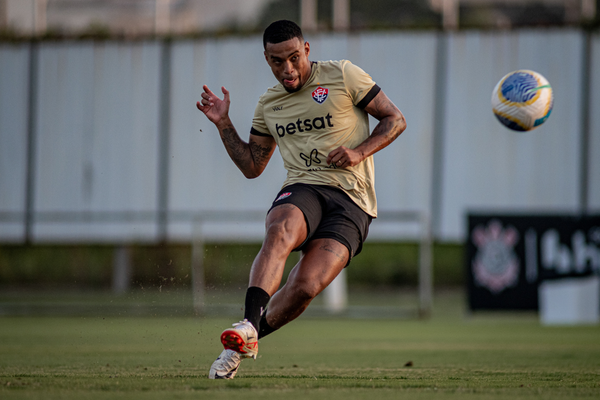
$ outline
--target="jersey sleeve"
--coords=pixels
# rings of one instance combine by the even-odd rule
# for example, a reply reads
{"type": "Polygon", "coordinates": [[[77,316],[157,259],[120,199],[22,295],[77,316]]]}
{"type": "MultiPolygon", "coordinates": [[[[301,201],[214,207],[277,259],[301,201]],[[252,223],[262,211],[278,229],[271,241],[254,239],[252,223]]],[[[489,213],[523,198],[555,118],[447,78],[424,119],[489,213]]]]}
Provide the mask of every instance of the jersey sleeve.
{"type": "Polygon", "coordinates": [[[256,107],[253,119],[250,133],[255,135],[262,136],[272,136],[269,131],[264,119],[264,107],[262,101],[259,101],[256,107]]]}
{"type": "Polygon", "coordinates": [[[345,85],[354,105],[360,108],[365,108],[369,103],[377,94],[380,90],[379,86],[374,82],[370,75],[359,67],[348,61],[343,66],[344,81],[345,85]]]}

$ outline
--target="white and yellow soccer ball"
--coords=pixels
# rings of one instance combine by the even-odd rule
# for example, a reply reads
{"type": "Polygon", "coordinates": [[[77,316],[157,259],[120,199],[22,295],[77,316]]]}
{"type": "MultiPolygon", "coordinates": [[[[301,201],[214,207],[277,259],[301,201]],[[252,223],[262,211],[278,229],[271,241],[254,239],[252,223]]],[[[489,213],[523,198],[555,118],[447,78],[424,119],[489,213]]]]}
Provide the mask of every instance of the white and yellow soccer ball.
{"type": "Polygon", "coordinates": [[[493,113],[502,124],[515,131],[528,131],[536,128],[545,122],[549,117],[553,107],[553,91],[547,79],[539,73],[529,70],[517,70],[506,75],[498,82],[493,91],[491,101],[493,113]]]}

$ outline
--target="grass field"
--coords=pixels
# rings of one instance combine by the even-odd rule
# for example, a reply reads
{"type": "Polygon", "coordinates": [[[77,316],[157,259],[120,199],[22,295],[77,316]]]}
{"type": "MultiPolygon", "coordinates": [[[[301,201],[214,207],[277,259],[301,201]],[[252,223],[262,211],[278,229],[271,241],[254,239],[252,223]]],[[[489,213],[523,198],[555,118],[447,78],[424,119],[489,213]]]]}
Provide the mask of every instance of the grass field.
{"type": "MultiPolygon", "coordinates": [[[[260,342],[259,360],[244,360],[236,378],[231,381],[212,381],[207,379],[208,368],[220,351],[219,333],[232,322],[232,318],[177,316],[160,313],[141,316],[123,311],[121,315],[101,308],[93,312],[80,312],[73,316],[0,316],[0,399],[267,399],[276,398],[299,399],[551,399],[600,398],[600,326],[542,327],[534,314],[465,314],[461,292],[438,292],[433,318],[426,320],[387,318],[324,318],[315,313],[307,315],[260,342]]],[[[0,305],[18,302],[18,296],[0,296],[0,305]]],[[[67,298],[95,303],[85,295],[78,294],[67,298]]],[[[375,302],[384,301],[380,293],[375,302]]]]}

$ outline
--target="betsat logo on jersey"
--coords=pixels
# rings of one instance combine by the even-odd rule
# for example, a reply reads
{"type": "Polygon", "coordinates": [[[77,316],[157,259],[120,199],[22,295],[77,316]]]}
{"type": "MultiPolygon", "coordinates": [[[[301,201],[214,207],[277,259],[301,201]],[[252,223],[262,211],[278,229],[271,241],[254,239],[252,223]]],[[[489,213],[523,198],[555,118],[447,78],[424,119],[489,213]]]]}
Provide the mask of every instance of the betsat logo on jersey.
{"type": "Polygon", "coordinates": [[[292,135],[298,132],[300,133],[313,130],[313,129],[318,130],[335,127],[331,120],[333,118],[329,113],[325,116],[316,117],[312,119],[308,118],[304,119],[298,118],[297,121],[281,125],[277,124],[275,125],[275,129],[279,137],[283,137],[287,134],[292,135]]]}
{"type": "MultiPolygon", "coordinates": [[[[296,122],[291,122],[282,125],[276,124],[275,129],[279,137],[283,137],[287,134],[292,135],[298,132],[302,133],[306,131],[325,129],[335,127],[331,120],[333,117],[328,113],[328,115],[316,117],[312,119],[308,118],[298,118],[296,122]]],[[[322,104],[328,99],[328,89],[320,86],[312,92],[311,96],[317,103],[322,104]]]]}

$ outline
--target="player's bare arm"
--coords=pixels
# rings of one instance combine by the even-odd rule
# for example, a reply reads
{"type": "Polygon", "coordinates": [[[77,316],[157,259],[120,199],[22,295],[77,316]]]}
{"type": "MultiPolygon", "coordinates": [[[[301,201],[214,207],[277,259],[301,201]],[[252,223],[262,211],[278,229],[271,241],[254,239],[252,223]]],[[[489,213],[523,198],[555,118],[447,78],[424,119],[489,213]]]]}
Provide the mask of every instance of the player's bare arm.
{"type": "Polygon", "coordinates": [[[222,86],[222,91],[224,95],[223,100],[217,96],[204,84],[201,102],[197,102],[197,108],[204,113],[209,120],[214,123],[218,130],[225,147],[230,157],[236,165],[246,177],[250,179],[258,177],[264,170],[275,149],[275,143],[274,138],[251,135],[248,143],[241,139],[228,115],[230,100],[229,92],[222,86]]]}
{"type": "Polygon", "coordinates": [[[331,165],[334,164],[338,167],[350,167],[358,164],[368,157],[386,147],[396,139],[406,128],[406,122],[403,114],[386,95],[382,89],[365,108],[365,111],[371,115],[379,121],[369,137],[354,149],[341,146],[333,150],[328,156],[327,163],[331,165]]]}

